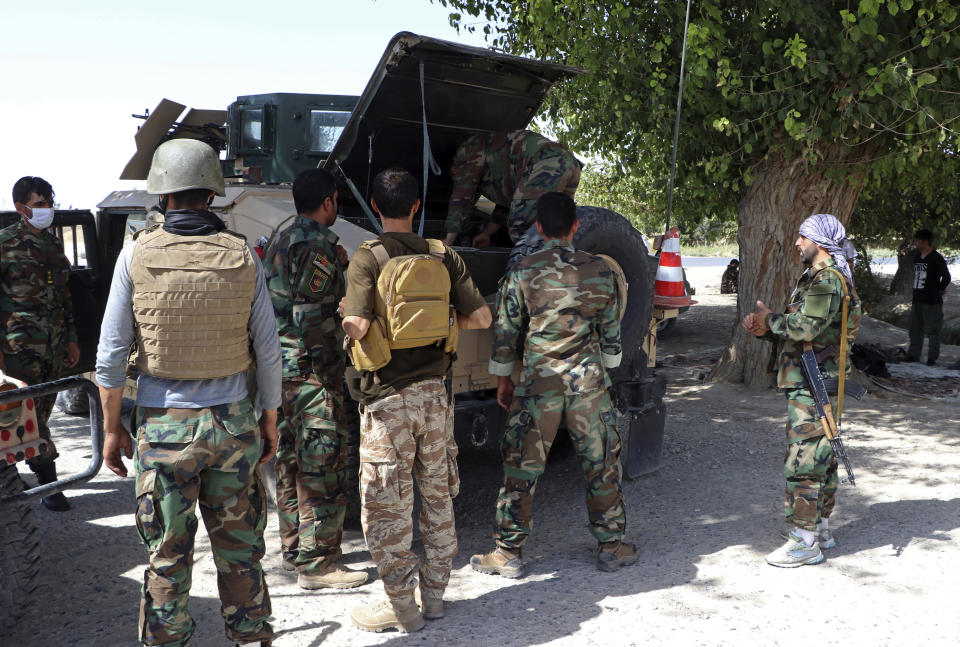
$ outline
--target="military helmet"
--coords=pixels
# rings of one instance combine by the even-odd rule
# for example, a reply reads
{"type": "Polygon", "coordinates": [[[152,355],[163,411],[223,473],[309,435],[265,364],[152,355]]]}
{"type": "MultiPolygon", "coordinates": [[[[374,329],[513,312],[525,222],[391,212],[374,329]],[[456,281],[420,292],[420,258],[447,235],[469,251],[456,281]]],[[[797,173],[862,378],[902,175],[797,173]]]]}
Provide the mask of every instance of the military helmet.
{"type": "Polygon", "coordinates": [[[172,139],[161,144],[154,153],[147,181],[147,192],[151,194],[163,195],[194,189],[207,189],[213,191],[219,196],[225,196],[224,181],[217,153],[208,144],[192,139],[172,139]]]}

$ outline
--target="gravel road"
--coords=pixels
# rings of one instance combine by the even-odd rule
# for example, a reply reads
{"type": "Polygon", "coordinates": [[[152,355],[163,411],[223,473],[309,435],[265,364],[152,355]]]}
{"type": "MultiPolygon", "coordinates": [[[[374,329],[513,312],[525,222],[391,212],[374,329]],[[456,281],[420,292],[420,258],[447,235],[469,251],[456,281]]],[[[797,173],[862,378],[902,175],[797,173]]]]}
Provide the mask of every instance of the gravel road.
{"type": "MultiPolygon", "coordinates": [[[[850,404],[844,425],[846,442],[857,473],[858,488],[842,487],[833,523],[838,543],[821,565],[786,570],[766,566],[762,557],[780,544],[784,400],[773,391],[751,392],[738,386],[703,382],[714,349],[723,343],[736,317],[735,297],[718,294],[720,267],[689,272],[701,303],[689,311],[660,349],[670,381],[664,460],[656,473],[625,483],[629,537],[640,545],[641,559],[636,566],[609,575],[595,570],[592,539],[587,531],[582,478],[574,456],[554,457],[538,488],[534,514],[537,524],[527,547],[528,576],[516,581],[473,573],[468,564],[471,553],[489,549],[494,500],[501,477],[497,451],[462,448],[460,461],[464,482],[456,507],[460,548],[448,592],[448,616],[411,635],[363,633],[352,626],[346,614],[352,606],[382,598],[380,582],[347,592],[305,592],[279,566],[276,515],[271,512],[266,565],[280,647],[399,644],[408,645],[798,645],[955,645],[960,634],[956,572],[960,567],[960,479],[960,410],[955,401],[918,400],[884,392],[850,404]]],[[[74,510],[57,515],[35,504],[43,538],[44,566],[37,603],[13,637],[0,637],[2,645],[135,646],[139,587],[146,558],[133,524],[133,480],[119,479],[104,469],[94,481],[69,493],[74,510]]],[[[215,585],[215,570],[205,532],[199,531],[191,608],[199,627],[193,646],[225,645],[215,585]]],[[[79,471],[89,458],[84,420],[56,413],[53,423],[61,454],[61,473],[79,471]]],[[[359,532],[345,533],[345,561],[376,574],[359,532]]],[[[877,326],[894,343],[906,343],[906,332],[877,326]]],[[[944,347],[944,359],[960,359],[959,347],[944,347]]]]}

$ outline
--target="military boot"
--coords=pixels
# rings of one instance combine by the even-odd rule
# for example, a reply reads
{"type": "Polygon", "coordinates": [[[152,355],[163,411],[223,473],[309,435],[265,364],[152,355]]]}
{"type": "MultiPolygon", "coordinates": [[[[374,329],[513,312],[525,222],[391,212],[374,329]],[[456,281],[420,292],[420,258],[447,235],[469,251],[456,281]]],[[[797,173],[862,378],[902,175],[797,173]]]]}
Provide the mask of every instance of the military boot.
{"type": "Polygon", "coordinates": [[[442,592],[426,589],[421,586],[418,590],[421,611],[424,618],[429,619],[440,619],[445,616],[442,592]]]}
{"type": "MultiPolygon", "coordinates": [[[[70,510],[72,506],[69,501],[62,492],[57,492],[41,499],[44,506],[51,511],[61,512],[70,510]]],[[[51,462],[35,471],[40,485],[52,483],[57,480],[55,463],[51,462]]]]}
{"type": "Polygon", "coordinates": [[[356,626],[362,630],[377,632],[392,628],[402,633],[410,633],[420,630],[425,624],[424,618],[412,595],[395,600],[387,600],[375,605],[366,605],[355,607],[350,614],[351,619],[356,626]]]}
{"type": "Polygon", "coordinates": [[[298,551],[282,551],[281,564],[283,570],[291,572],[296,571],[298,567],[297,563],[298,551]]]}
{"type": "Polygon", "coordinates": [[[325,568],[315,573],[307,573],[301,570],[298,577],[298,585],[304,589],[311,590],[328,588],[341,589],[355,588],[367,582],[368,576],[367,572],[349,569],[338,561],[334,561],[325,568]]]}
{"type": "Polygon", "coordinates": [[[627,543],[617,540],[617,541],[602,543],[598,544],[597,555],[597,566],[600,571],[612,572],[618,570],[623,567],[633,564],[637,561],[638,555],[635,545],[631,543],[627,543]]]}
{"type": "Polygon", "coordinates": [[[522,561],[522,554],[520,549],[510,549],[499,546],[489,553],[472,555],[470,562],[471,566],[476,571],[487,574],[497,574],[511,579],[521,577],[524,569],[522,561]]]}

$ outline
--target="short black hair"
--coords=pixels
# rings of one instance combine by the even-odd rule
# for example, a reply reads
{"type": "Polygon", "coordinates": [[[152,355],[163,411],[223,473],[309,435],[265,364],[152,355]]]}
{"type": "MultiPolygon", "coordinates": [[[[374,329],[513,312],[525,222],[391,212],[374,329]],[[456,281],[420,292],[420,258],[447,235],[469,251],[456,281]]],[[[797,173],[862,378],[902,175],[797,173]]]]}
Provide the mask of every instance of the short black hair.
{"type": "Polygon", "coordinates": [[[731,259],[731,262],[730,260],[729,265],[739,265],[740,263],[741,262],[737,259],[731,259]]]}
{"type": "Polygon", "coordinates": [[[52,202],[54,197],[54,192],[51,184],[42,178],[33,176],[24,176],[15,183],[12,192],[13,201],[16,203],[26,204],[29,200],[31,193],[35,193],[44,198],[52,202]]]}
{"type": "Polygon", "coordinates": [[[537,220],[540,224],[544,235],[551,238],[561,237],[569,234],[576,219],[576,205],[572,197],[562,192],[549,192],[539,197],[536,204],[537,214],[537,220]]]}
{"type": "Polygon", "coordinates": [[[926,229],[920,229],[915,233],[914,238],[916,240],[923,240],[932,245],[933,239],[933,234],[930,230],[926,229]]]}
{"type": "Polygon", "coordinates": [[[212,190],[204,188],[195,188],[193,189],[188,189],[170,194],[176,196],[177,206],[182,209],[193,208],[198,208],[203,209],[207,208],[211,201],[212,190]]]}
{"type": "Polygon", "coordinates": [[[337,192],[337,187],[335,179],[331,173],[324,169],[315,168],[305,170],[298,174],[293,183],[292,191],[295,207],[298,214],[313,212],[320,207],[327,198],[333,198],[337,192]]]}
{"type": "Polygon", "coordinates": [[[374,179],[372,189],[372,197],[376,204],[381,216],[386,218],[401,219],[408,217],[414,205],[419,198],[419,187],[417,181],[411,173],[399,167],[394,167],[380,172],[374,179]]]}

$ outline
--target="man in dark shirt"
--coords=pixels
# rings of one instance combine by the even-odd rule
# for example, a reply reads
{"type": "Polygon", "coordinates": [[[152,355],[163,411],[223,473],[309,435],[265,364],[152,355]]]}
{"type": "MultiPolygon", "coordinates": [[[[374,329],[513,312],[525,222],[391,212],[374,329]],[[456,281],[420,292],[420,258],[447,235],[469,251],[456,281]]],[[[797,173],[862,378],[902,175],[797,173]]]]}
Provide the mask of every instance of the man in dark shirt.
{"type": "Polygon", "coordinates": [[[924,336],[928,339],[927,365],[935,365],[940,352],[940,333],[943,322],[943,295],[952,280],[946,262],[942,255],[935,251],[932,244],[933,236],[931,230],[923,229],[916,232],[914,244],[917,250],[913,255],[914,271],[913,301],[909,334],[910,342],[907,361],[919,361],[922,351],[924,336]]]}

